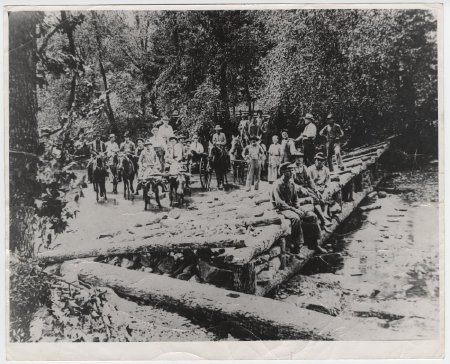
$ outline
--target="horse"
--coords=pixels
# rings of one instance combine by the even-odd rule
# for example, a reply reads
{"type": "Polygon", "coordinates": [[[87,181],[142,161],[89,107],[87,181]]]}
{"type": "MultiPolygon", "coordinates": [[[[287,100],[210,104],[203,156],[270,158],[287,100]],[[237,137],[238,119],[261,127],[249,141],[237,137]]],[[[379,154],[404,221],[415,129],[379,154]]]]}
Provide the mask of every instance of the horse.
{"type": "Polygon", "coordinates": [[[113,190],[112,193],[116,194],[118,193],[117,188],[117,186],[120,180],[120,177],[118,173],[118,157],[117,153],[109,156],[108,163],[108,165],[111,173],[113,186],[113,190]]]}
{"type": "Polygon", "coordinates": [[[231,166],[233,171],[233,182],[235,183],[237,182],[243,184],[245,183],[244,176],[244,171],[246,163],[244,159],[243,154],[244,147],[240,136],[233,136],[232,139],[231,148],[229,153],[231,166]]]}
{"type": "Polygon", "coordinates": [[[172,165],[169,178],[169,194],[170,204],[171,208],[174,204],[174,201],[181,205],[184,203],[184,199],[185,193],[189,191],[189,177],[185,174],[186,167],[181,165],[177,163],[172,165]]]}
{"type": "Polygon", "coordinates": [[[134,191],[133,184],[134,178],[136,171],[133,164],[132,160],[128,156],[128,155],[124,153],[120,153],[118,156],[118,168],[117,173],[120,179],[122,179],[124,184],[124,198],[127,199],[134,198],[134,191]]]}
{"type": "Polygon", "coordinates": [[[224,189],[224,179],[226,184],[228,184],[227,177],[227,173],[229,166],[230,161],[230,157],[226,151],[224,147],[220,147],[210,142],[209,145],[209,163],[211,168],[215,170],[218,185],[218,189],[224,189]]]}
{"type": "Polygon", "coordinates": [[[106,177],[108,176],[108,172],[103,159],[102,156],[98,156],[94,161],[93,166],[92,179],[94,191],[96,192],[96,197],[97,203],[99,200],[99,194],[100,192],[100,197],[104,197],[105,200],[107,200],[106,189],[105,185],[106,177]]]}

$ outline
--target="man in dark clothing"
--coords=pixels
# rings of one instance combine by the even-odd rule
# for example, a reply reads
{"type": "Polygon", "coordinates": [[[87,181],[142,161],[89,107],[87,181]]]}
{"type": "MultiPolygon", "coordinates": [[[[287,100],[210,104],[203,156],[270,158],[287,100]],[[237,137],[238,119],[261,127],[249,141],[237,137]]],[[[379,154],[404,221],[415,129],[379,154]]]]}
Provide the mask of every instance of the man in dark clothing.
{"type": "Polygon", "coordinates": [[[326,136],[327,140],[326,148],[327,152],[327,162],[330,172],[333,172],[333,166],[332,159],[334,153],[337,163],[340,169],[344,170],[344,167],[341,155],[340,139],[344,136],[341,126],[334,121],[334,117],[331,113],[327,117],[328,126],[327,124],[319,133],[322,136],[326,136]]]}
{"type": "MultiPolygon", "coordinates": [[[[300,248],[304,243],[304,239],[302,227],[302,219],[310,217],[310,213],[299,208],[297,193],[294,183],[292,181],[293,172],[296,168],[295,164],[290,164],[289,162],[285,162],[280,167],[281,177],[274,183],[272,193],[272,202],[276,210],[291,221],[291,253],[296,254],[300,253],[300,248]]],[[[326,251],[318,245],[320,238],[320,227],[317,236],[317,229],[310,245],[318,253],[325,253],[326,251]]]]}

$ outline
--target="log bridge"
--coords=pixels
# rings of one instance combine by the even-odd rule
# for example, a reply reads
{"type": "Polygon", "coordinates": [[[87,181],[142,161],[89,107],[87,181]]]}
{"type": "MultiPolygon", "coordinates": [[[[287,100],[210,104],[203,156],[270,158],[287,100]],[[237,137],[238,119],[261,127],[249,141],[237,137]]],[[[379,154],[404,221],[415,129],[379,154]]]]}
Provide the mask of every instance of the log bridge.
{"type": "MultiPolygon", "coordinates": [[[[150,218],[147,223],[134,227],[132,236],[123,230],[103,235],[88,248],[68,251],[62,247],[40,253],[38,257],[44,265],[59,264],[70,261],[79,278],[89,283],[109,286],[122,294],[141,299],[146,298],[149,302],[163,298],[167,302],[175,300],[174,306],[194,311],[219,295],[211,287],[234,299],[229,304],[234,307],[245,305],[249,311],[247,296],[251,295],[256,312],[269,304],[269,299],[256,296],[266,296],[284,282],[298,273],[314,253],[304,245],[299,255],[290,255],[285,246],[290,234],[290,221],[274,212],[269,197],[270,187],[267,183],[261,190],[248,193],[238,190],[228,193],[225,200],[214,199],[174,214],[159,213],[150,218]],[[118,283],[118,277],[131,270],[136,271],[136,280],[146,276],[159,291],[154,298],[150,289],[131,290],[133,274],[126,273],[128,279],[118,283]],[[194,296],[209,293],[208,299],[199,300],[194,308],[183,303],[175,287],[185,287],[191,286],[190,295],[194,296]],[[72,263],[87,259],[92,260],[83,265],[72,263]]],[[[390,138],[384,142],[352,150],[343,157],[345,170],[332,173],[330,189],[333,194],[342,193],[341,211],[329,230],[334,231],[355,209],[374,188],[381,178],[377,161],[390,145],[390,138]]],[[[284,321],[279,332],[298,332],[294,335],[280,334],[279,338],[294,337],[312,337],[300,323],[295,330],[289,323],[293,307],[286,308],[286,317],[272,320],[284,321]]],[[[314,210],[311,198],[305,198],[300,201],[304,208],[314,210]]],[[[222,314],[233,311],[225,302],[219,304],[222,314]]],[[[332,232],[322,234],[322,244],[331,236],[332,232]]],[[[255,314],[255,321],[265,322],[260,313],[255,314]]],[[[216,315],[218,311],[210,307],[211,314],[216,315]]],[[[258,332],[263,333],[266,329],[263,324],[258,332]]],[[[285,303],[277,302],[278,308],[285,303]]],[[[237,318],[231,314],[227,318],[237,318]]]]}

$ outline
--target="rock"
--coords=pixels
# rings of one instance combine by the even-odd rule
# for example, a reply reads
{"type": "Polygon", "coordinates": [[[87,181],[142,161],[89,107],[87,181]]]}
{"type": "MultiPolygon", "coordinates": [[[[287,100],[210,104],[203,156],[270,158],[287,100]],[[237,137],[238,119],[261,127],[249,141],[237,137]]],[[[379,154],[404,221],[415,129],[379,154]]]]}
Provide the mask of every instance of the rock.
{"type": "Polygon", "coordinates": [[[143,225],[139,223],[138,223],[133,226],[135,227],[142,227],[143,225]]]}
{"type": "Polygon", "coordinates": [[[229,270],[221,269],[213,266],[203,260],[199,260],[198,265],[199,275],[202,281],[209,283],[227,282],[233,279],[233,273],[229,270]]]}
{"type": "Polygon", "coordinates": [[[378,197],[381,198],[385,198],[387,197],[387,193],[384,191],[378,191],[378,197]]]}
{"type": "Polygon", "coordinates": [[[267,282],[273,279],[273,271],[269,270],[263,270],[257,277],[257,281],[260,282],[267,282]]]}
{"type": "Polygon", "coordinates": [[[120,266],[123,268],[131,269],[132,268],[135,266],[135,262],[132,260],[126,258],[122,258],[121,263],[120,261],[120,266]]]}
{"type": "Polygon", "coordinates": [[[309,304],[304,308],[311,310],[319,312],[333,316],[337,316],[338,315],[340,311],[338,308],[332,307],[327,307],[321,304],[309,304]]]}
{"type": "Polygon", "coordinates": [[[193,275],[189,280],[190,282],[194,282],[201,283],[201,279],[196,275],[193,275]]]}
{"type": "Polygon", "coordinates": [[[181,213],[178,209],[176,210],[174,209],[169,212],[169,217],[173,219],[178,219],[180,217],[181,213]]]}
{"type": "Polygon", "coordinates": [[[149,254],[142,254],[140,257],[140,262],[142,266],[147,267],[151,267],[152,263],[152,256],[149,254]]]}
{"type": "Polygon", "coordinates": [[[281,248],[280,246],[276,246],[272,248],[269,252],[270,259],[271,259],[280,255],[281,253],[281,248]]]}
{"type": "Polygon", "coordinates": [[[142,269],[144,272],[151,273],[153,272],[153,269],[152,268],[144,267],[142,269]]]}
{"type": "Polygon", "coordinates": [[[173,271],[175,262],[173,258],[173,257],[168,256],[164,258],[157,264],[156,270],[160,272],[161,273],[170,273],[173,271]]]}
{"type": "Polygon", "coordinates": [[[114,237],[115,234],[109,233],[104,233],[100,234],[97,238],[97,239],[101,239],[107,237],[111,238],[114,237]]]}
{"type": "Polygon", "coordinates": [[[59,275],[60,268],[60,264],[54,264],[46,267],[43,271],[48,274],[57,275],[59,275]]]}
{"type": "Polygon", "coordinates": [[[272,270],[278,271],[281,265],[281,262],[279,258],[277,257],[269,261],[269,269],[274,269],[272,270]]]}

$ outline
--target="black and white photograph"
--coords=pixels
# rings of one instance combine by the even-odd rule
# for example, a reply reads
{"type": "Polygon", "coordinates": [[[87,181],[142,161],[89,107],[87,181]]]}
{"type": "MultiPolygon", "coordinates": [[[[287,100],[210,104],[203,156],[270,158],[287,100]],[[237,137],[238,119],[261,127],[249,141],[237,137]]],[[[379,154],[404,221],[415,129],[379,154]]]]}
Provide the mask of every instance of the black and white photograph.
{"type": "Polygon", "coordinates": [[[443,176],[440,49],[440,6],[379,7],[252,7],[159,8],[15,7],[5,10],[5,62],[7,231],[7,345],[26,343],[111,343],[275,341],[358,342],[399,341],[442,342],[443,338],[443,176]]]}

